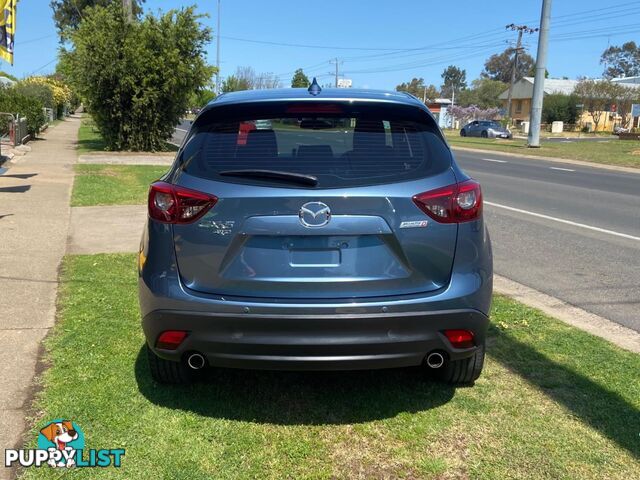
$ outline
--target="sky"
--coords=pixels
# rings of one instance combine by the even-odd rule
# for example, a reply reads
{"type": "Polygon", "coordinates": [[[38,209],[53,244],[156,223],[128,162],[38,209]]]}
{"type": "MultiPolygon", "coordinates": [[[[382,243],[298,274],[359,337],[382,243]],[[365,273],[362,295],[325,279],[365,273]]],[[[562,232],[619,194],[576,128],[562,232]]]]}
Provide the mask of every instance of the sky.
{"type": "MultiPolygon", "coordinates": [[[[450,64],[466,69],[468,83],[479,76],[488,57],[515,43],[516,33],[505,29],[508,23],[538,27],[542,0],[490,0],[486,2],[463,0],[444,2],[421,0],[388,1],[370,0],[221,0],[221,78],[231,75],[238,66],[251,66],[258,72],[270,72],[279,76],[284,86],[288,85],[295,69],[302,67],[310,77],[317,76],[321,85],[334,81],[335,65],[329,62],[338,58],[340,77],[352,79],[354,87],[389,89],[414,77],[423,77],[426,82],[441,86],[441,72],[450,64]]],[[[607,46],[640,39],[640,1],[602,0],[554,0],[553,6],[547,71],[555,78],[599,77],[604,67],[599,63],[600,55],[607,46]]],[[[20,77],[54,72],[58,43],[48,0],[20,0],[18,7],[14,67],[3,61],[0,69],[20,77]]],[[[197,11],[210,15],[202,21],[215,30],[217,0],[146,0],[145,11],[156,12],[198,4],[197,11]]],[[[538,34],[525,35],[523,41],[530,54],[535,57],[538,34]]],[[[215,65],[216,49],[215,37],[208,47],[208,61],[215,65]]]]}

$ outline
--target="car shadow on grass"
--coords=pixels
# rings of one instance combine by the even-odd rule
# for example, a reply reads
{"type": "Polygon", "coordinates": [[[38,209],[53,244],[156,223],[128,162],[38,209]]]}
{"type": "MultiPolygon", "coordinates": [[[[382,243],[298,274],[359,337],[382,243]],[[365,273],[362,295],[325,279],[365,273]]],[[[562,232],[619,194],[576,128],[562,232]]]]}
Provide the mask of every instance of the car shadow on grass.
{"type": "Polygon", "coordinates": [[[214,418],[285,425],[351,424],[391,418],[401,413],[414,413],[439,407],[452,399],[455,389],[443,384],[425,380],[424,372],[418,368],[340,372],[292,372],[228,369],[210,369],[199,383],[187,387],[159,385],[151,379],[146,359],[146,352],[143,346],[138,355],[135,366],[135,374],[140,392],[151,402],[163,407],[187,411],[214,418]]]}
{"type": "MultiPolygon", "coordinates": [[[[492,328],[492,346],[489,350],[490,356],[505,367],[514,372],[539,389],[552,399],[564,407],[573,415],[635,456],[640,458],[640,411],[617,393],[608,389],[585,376],[555,362],[530,346],[511,337],[508,333],[492,328]]],[[[611,368],[621,368],[612,363],[611,368]]]]}

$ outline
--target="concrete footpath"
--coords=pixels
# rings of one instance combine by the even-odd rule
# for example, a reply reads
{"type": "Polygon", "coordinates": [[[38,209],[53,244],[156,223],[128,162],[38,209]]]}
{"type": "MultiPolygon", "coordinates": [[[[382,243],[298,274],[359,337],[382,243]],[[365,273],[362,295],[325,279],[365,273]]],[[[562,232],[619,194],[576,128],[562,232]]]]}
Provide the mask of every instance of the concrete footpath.
{"type": "MultiPolygon", "coordinates": [[[[36,372],[41,342],[55,322],[58,269],[66,248],[70,217],[69,201],[73,179],[73,168],[77,155],[76,150],[77,134],[80,123],[79,117],[72,117],[52,128],[43,138],[30,142],[31,152],[23,157],[16,157],[0,177],[0,346],[0,450],[4,458],[4,449],[19,447],[23,441],[23,433],[27,427],[25,417],[29,409],[34,376],[36,372]]],[[[0,480],[13,477],[12,471],[3,467],[0,471],[0,480]]]]}

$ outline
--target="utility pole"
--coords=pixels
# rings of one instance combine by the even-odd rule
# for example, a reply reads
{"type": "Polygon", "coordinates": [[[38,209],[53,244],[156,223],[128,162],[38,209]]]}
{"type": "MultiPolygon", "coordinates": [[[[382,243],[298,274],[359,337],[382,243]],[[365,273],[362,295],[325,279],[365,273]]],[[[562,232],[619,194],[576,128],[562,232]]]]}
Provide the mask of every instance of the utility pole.
{"type": "Polygon", "coordinates": [[[518,63],[518,56],[523,49],[521,45],[522,43],[522,37],[524,32],[531,34],[537,32],[539,28],[531,28],[525,25],[519,25],[511,24],[504,27],[509,30],[518,31],[518,36],[514,54],[514,58],[508,92],[507,109],[507,117],[511,123],[512,99],[513,88],[515,81],[518,63]]]}
{"type": "Polygon", "coordinates": [[[338,87],[339,71],[339,66],[342,62],[339,61],[337,57],[335,59],[330,61],[329,63],[334,64],[335,64],[335,85],[336,89],[338,87]]]}
{"type": "Polygon", "coordinates": [[[528,138],[528,147],[535,148],[540,148],[540,127],[543,101],[546,66],[548,47],[548,38],[551,16],[551,0],[543,0],[540,25],[540,29],[537,52],[536,63],[536,73],[534,82],[532,104],[530,118],[531,123],[528,138]]]}
{"type": "Polygon", "coordinates": [[[125,17],[127,23],[131,23],[133,20],[133,9],[132,0],[122,0],[123,9],[125,17]]]}
{"type": "Polygon", "coordinates": [[[217,36],[216,43],[216,66],[217,70],[216,73],[215,92],[217,96],[220,91],[220,23],[221,1],[217,0],[217,23],[216,38],[217,36]]]}

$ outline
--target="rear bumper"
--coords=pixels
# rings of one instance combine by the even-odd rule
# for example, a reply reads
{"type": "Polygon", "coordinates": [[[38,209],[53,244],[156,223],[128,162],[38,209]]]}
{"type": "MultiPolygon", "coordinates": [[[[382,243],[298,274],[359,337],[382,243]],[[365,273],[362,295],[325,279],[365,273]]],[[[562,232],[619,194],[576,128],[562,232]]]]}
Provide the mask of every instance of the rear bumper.
{"type": "Polygon", "coordinates": [[[474,332],[476,345],[483,344],[488,323],[487,317],[477,310],[461,310],[367,314],[311,314],[293,315],[271,314],[239,314],[162,310],[150,312],[143,319],[143,327],[148,343],[157,355],[168,360],[181,361],[189,353],[198,352],[204,355],[211,366],[259,369],[290,370],[349,370],[413,366],[420,365],[428,353],[435,350],[443,352],[452,360],[471,356],[476,348],[454,349],[441,332],[446,329],[466,329],[474,332]],[[175,329],[188,331],[189,335],[176,351],[155,349],[155,342],[161,332],[175,329]]]}

